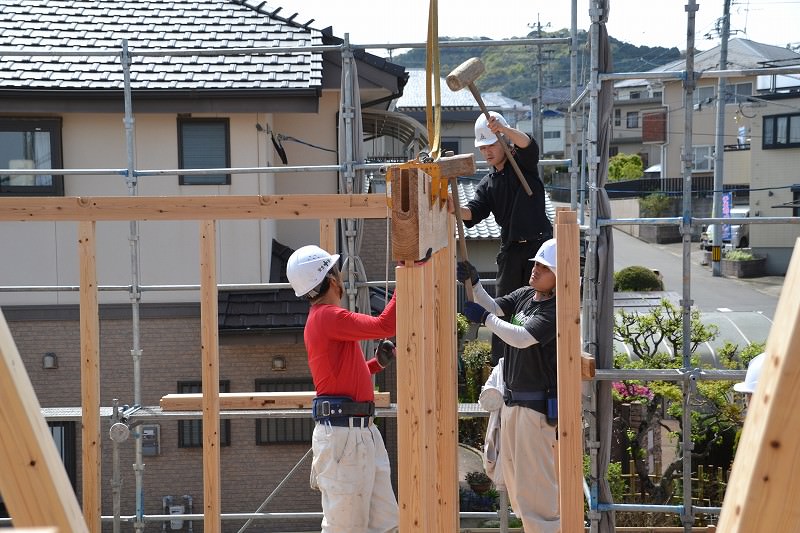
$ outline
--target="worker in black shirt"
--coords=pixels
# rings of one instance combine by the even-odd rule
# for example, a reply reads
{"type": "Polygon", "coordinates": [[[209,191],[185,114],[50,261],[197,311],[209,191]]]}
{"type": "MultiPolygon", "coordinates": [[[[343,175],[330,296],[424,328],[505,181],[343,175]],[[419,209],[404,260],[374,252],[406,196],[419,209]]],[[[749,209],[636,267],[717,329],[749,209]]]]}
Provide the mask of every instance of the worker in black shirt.
{"type": "MultiPolygon", "coordinates": [[[[496,258],[497,268],[497,283],[495,289],[495,297],[503,296],[522,286],[526,286],[531,275],[532,265],[528,258],[533,257],[543,243],[552,237],[552,226],[546,212],[544,185],[538,174],[539,148],[536,142],[526,133],[510,127],[502,115],[496,112],[489,112],[489,119],[482,113],[475,122],[475,145],[487,162],[493,169],[484,176],[476,187],[474,197],[460,210],[465,227],[471,227],[493,214],[496,222],[501,228],[501,246],[496,258]],[[533,194],[527,194],[505,154],[501,142],[511,143],[511,152],[533,194]]],[[[492,365],[496,364],[502,353],[502,344],[493,336],[492,365]]]]}

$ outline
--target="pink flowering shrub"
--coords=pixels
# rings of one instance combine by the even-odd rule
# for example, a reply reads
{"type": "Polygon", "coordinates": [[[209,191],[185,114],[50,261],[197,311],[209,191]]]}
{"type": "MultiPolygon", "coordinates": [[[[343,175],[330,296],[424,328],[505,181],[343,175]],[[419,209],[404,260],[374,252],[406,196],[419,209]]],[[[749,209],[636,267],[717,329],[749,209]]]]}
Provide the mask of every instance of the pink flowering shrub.
{"type": "Polygon", "coordinates": [[[649,388],[634,381],[630,382],[623,381],[621,382],[612,382],[612,395],[614,399],[623,402],[632,402],[636,401],[645,403],[653,400],[655,396],[654,392],[649,388]]]}

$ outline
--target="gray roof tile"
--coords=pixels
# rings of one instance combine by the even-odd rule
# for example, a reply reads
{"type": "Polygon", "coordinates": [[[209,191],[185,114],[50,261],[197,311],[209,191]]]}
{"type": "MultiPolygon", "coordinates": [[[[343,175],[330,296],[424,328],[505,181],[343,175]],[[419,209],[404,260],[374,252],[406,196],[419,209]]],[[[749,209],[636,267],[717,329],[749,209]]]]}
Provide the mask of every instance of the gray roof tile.
{"type": "MultiPolygon", "coordinates": [[[[137,50],[152,49],[290,47],[322,44],[322,33],[306,26],[304,19],[287,13],[281,16],[279,6],[260,0],[208,0],[201,2],[180,0],[0,0],[0,50],[80,48],[121,49],[123,39],[128,39],[133,58],[131,80],[133,89],[221,89],[320,88],[322,76],[322,53],[304,54],[290,53],[278,55],[162,57],[136,56],[137,50]],[[290,72],[290,76],[274,74],[290,72]]],[[[26,88],[121,89],[124,83],[118,56],[15,56],[1,55],[0,60],[0,89],[26,88]],[[21,72],[35,73],[36,77],[22,76],[21,72]],[[87,71],[103,74],[89,77],[87,71]]]]}

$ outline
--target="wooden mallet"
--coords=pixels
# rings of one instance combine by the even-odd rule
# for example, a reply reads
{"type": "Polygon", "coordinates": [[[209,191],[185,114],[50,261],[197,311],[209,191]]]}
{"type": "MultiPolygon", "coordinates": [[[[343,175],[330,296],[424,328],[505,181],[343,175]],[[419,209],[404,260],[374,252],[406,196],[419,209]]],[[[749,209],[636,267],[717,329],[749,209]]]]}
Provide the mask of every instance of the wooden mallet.
{"type": "MultiPolygon", "coordinates": [[[[483,63],[479,58],[474,57],[469,59],[454,69],[446,78],[446,82],[449,88],[455,92],[465,88],[469,89],[488,121],[490,116],[479,92],[473,82],[485,71],[483,63]]],[[[533,193],[526,181],[506,142],[500,138],[500,143],[503,148],[507,159],[513,168],[523,188],[530,197],[533,193]]]]}

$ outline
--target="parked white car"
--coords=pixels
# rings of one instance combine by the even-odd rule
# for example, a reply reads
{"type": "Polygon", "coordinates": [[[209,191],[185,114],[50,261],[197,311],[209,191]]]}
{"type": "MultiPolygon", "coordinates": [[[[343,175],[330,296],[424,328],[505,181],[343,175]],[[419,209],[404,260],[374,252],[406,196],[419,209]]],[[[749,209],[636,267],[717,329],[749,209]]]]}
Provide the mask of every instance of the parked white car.
{"type": "MultiPolygon", "coordinates": [[[[731,224],[730,239],[726,239],[723,231],[722,245],[728,244],[734,248],[747,248],[749,245],[749,224],[731,224]]],[[[701,233],[701,248],[705,250],[710,250],[712,246],[714,238],[714,229],[722,225],[710,225],[701,233]]],[[[747,205],[740,207],[732,207],[730,213],[730,218],[742,218],[749,217],[750,213],[750,209],[747,205]]]]}

